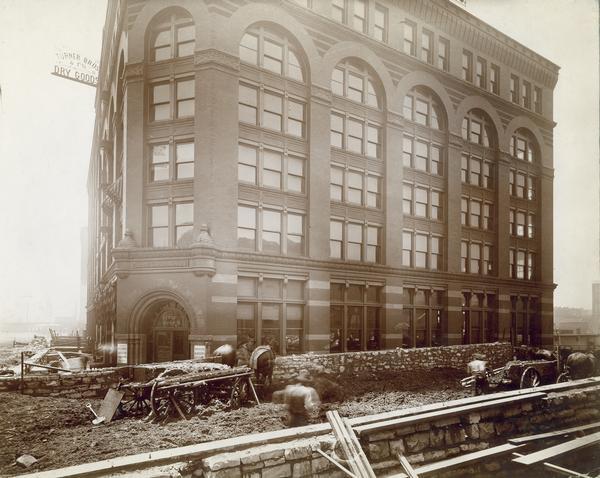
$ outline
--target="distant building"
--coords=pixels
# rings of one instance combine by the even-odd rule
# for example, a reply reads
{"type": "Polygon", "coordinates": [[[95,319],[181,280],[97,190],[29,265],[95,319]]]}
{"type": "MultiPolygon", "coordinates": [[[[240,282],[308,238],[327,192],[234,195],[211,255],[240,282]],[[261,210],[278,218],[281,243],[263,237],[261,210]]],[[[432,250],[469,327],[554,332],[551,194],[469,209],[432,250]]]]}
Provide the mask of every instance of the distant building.
{"type": "Polygon", "coordinates": [[[592,329],[596,332],[600,332],[600,282],[594,282],[592,285],[592,329]]]}
{"type": "Polygon", "coordinates": [[[551,345],[553,338],[553,94],[559,67],[481,21],[450,0],[392,1],[285,0],[270,2],[108,0],[96,102],[96,119],[88,179],[89,207],[88,329],[106,363],[158,361],[202,356],[224,342],[237,343],[250,339],[272,345],[278,354],[431,346],[502,340],[518,344],[551,345]]]}

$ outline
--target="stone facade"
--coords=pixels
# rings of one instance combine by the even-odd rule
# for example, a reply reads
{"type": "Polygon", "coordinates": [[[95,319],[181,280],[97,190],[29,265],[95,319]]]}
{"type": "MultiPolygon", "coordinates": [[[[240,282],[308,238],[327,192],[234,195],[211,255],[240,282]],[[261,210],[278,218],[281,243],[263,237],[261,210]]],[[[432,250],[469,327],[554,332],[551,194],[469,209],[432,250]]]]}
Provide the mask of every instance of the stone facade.
{"type": "Polygon", "coordinates": [[[450,0],[344,2],[347,8],[340,12],[328,1],[109,0],[96,100],[96,119],[88,179],[89,201],[88,329],[103,364],[134,363],[206,356],[220,344],[242,342],[249,336],[274,346],[279,354],[387,349],[502,341],[539,345],[552,343],[553,275],[553,111],[552,98],[559,67],[487,25],[450,0]],[[165,305],[185,312],[180,321],[160,315],[165,305]]]}

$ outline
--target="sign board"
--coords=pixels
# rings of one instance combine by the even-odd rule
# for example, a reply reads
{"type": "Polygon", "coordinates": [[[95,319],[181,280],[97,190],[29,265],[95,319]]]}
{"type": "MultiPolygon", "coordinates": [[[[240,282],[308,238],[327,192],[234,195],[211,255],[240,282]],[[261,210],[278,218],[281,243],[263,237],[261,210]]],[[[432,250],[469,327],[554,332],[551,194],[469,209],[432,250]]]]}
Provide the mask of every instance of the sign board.
{"type": "Polygon", "coordinates": [[[56,55],[56,61],[54,65],[54,71],[50,74],[95,87],[98,81],[99,69],[98,62],[73,51],[62,49],[56,55]]]}
{"type": "Polygon", "coordinates": [[[120,342],[121,343],[117,343],[117,364],[121,365],[122,364],[127,364],[128,356],[128,345],[129,344],[120,342]]]}
{"type": "Polygon", "coordinates": [[[196,344],[194,344],[193,349],[193,358],[196,359],[202,359],[206,357],[206,345],[196,344]]]}

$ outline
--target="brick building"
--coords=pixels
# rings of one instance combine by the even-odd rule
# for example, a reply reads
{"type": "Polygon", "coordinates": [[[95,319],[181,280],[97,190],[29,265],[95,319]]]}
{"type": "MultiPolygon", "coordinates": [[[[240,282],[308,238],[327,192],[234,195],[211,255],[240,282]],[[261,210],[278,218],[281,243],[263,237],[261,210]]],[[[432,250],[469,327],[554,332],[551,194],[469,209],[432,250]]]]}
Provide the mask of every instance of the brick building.
{"type": "Polygon", "coordinates": [[[202,356],[221,344],[255,338],[257,343],[269,343],[280,353],[329,352],[499,341],[538,344],[552,344],[553,274],[553,122],[552,99],[558,67],[470,14],[460,3],[443,0],[280,0],[276,1],[186,0],[108,0],[96,102],[96,118],[88,181],[89,209],[88,329],[106,363],[145,362],[202,356]]]}

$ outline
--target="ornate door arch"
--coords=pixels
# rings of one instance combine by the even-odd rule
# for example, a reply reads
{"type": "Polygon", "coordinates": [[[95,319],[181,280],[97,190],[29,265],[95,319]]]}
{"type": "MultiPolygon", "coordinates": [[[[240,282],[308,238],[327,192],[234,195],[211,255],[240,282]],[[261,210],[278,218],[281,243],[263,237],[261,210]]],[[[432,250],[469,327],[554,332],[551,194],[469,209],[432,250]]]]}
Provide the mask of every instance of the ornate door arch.
{"type": "Polygon", "coordinates": [[[190,325],[187,315],[182,307],[174,301],[168,301],[159,308],[153,320],[152,332],[153,336],[153,358],[155,362],[163,362],[175,360],[183,360],[189,358],[189,345],[188,341],[190,325]]]}

